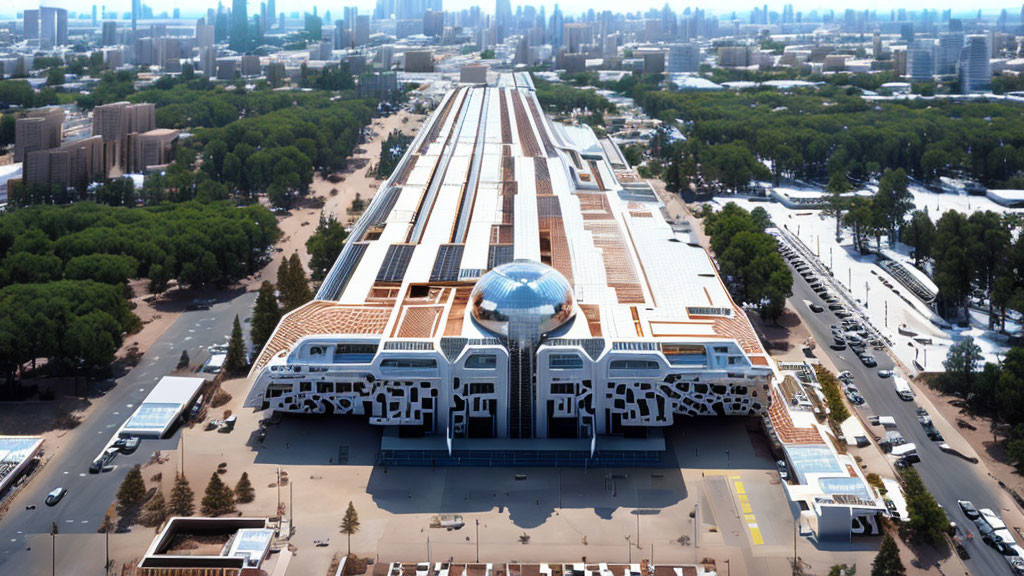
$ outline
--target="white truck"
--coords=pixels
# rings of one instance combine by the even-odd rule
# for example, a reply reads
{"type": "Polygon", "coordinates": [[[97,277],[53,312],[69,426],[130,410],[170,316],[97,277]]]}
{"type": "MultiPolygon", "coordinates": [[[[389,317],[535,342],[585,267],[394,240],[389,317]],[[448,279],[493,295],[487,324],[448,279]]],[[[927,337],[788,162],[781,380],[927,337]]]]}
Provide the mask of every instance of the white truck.
{"type": "Polygon", "coordinates": [[[914,395],[907,381],[898,375],[893,375],[893,385],[897,395],[904,401],[911,401],[914,399],[914,395]]]}

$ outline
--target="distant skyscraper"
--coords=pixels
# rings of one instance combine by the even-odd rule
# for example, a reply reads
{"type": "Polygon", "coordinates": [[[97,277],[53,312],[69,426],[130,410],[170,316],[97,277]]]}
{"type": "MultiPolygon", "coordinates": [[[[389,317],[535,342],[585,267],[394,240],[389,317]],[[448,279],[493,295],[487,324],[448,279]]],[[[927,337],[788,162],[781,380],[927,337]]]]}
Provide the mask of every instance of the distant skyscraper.
{"type": "Polygon", "coordinates": [[[235,50],[242,51],[248,49],[248,27],[247,4],[246,0],[233,0],[231,19],[230,47],[235,50]]]}
{"type": "Polygon", "coordinates": [[[973,35],[968,37],[960,59],[960,78],[962,91],[966,93],[986,90],[991,85],[991,70],[989,40],[987,35],[973,35]]]}
{"type": "Polygon", "coordinates": [[[267,27],[272,28],[275,24],[277,20],[276,5],[275,0],[267,0],[267,27]]]}
{"type": "Polygon", "coordinates": [[[102,25],[102,46],[113,46],[117,44],[117,23],[114,21],[104,21],[102,25]]]}
{"type": "Polygon", "coordinates": [[[23,33],[25,39],[35,39],[39,38],[40,27],[39,24],[39,10],[24,10],[23,15],[23,33]]]}
{"type": "Polygon", "coordinates": [[[92,25],[95,29],[98,23],[97,14],[97,7],[98,6],[94,5],[92,6],[91,15],[92,25]]]}
{"type": "Polygon", "coordinates": [[[132,32],[133,40],[137,33],[137,20],[141,17],[142,13],[142,7],[141,0],[132,0],[131,21],[132,19],[132,32]]]}

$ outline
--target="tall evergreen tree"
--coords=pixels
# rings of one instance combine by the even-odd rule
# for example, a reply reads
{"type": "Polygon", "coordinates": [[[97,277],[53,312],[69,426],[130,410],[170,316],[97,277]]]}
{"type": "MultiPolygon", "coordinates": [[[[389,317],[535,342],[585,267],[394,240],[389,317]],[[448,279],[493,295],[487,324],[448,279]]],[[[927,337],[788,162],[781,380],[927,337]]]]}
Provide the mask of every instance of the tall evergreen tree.
{"type": "Polygon", "coordinates": [[[168,509],[169,514],[173,516],[190,516],[194,514],[194,493],[190,486],[189,482],[182,473],[176,476],[174,485],[172,489],[168,509]]]}
{"type": "Polygon", "coordinates": [[[166,520],[168,513],[167,503],[161,490],[157,489],[156,493],[153,496],[147,503],[145,507],[145,520],[148,525],[154,526],[158,526],[166,520]]]}
{"type": "Polygon", "coordinates": [[[145,497],[146,493],[146,489],[144,481],[141,474],[141,469],[139,465],[135,465],[129,471],[118,491],[117,496],[119,506],[124,510],[130,510],[141,504],[145,497]]]}
{"type": "Polygon", "coordinates": [[[877,555],[872,564],[871,576],[905,576],[906,570],[900,558],[898,548],[892,536],[887,533],[883,539],[877,555]]]}
{"type": "Polygon", "coordinates": [[[233,492],[220,478],[217,472],[214,472],[211,477],[202,500],[201,510],[205,516],[217,516],[234,511],[234,507],[233,492]]]}
{"type": "Polygon", "coordinates": [[[239,318],[236,314],[233,324],[232,332],[224,362],[224,370],[229,375],[234,375],[241,374],[244,370],[247,364],[245,345],[239,318]]]}
{"type": "Polygon", "coordinates": [[[360,525],[358,514],[354,507],[353,503],[350,501],[340,526],[341,533],[348,535],[347,536],[347,546],[348,550],[347,554],[351,556],[351,535],[359,531],[360,525]]]}
{"type": "Polygon", "coordinates": [[[254,307],[251,324],[250,335],[255,350],[261,350],[273,333],[282,316],[274,292],[274,286],[265,280],[261,286],[254,307]]]}
{"type": "Polygon", "coordinates": [[[255,496],[255,492],[251,482],[249,479],[247,472],[243,472],[238,482],[235,487],[234,492],[236,501],[240,503],[248,503],[253,501],[255,496]]]}
{"type": "Polygon", "coordinates": [[[835,218],[836,230],[836,237],[837,243],[841,238],[841,228],[842,214],[846,204],[846,198],[842,195],[848,192],[851,188],[846,174],[842,172],[837,172],[832,174],[827,185],[826,190],[828,194],[826,201],[827,213],[835,218]]]}
{"type": "Polygon", "coordinates": [[[290,272],[294,286],[295,307],[297,308],[311,300],[313,296],[308,277],[297,252],[293,252],[290,258],[290,272]]]}

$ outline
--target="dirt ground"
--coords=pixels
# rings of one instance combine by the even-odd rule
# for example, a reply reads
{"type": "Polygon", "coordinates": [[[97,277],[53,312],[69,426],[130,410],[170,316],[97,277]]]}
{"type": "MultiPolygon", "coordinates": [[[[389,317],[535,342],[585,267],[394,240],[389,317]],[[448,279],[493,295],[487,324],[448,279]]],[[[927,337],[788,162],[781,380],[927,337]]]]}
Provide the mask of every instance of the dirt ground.
{"type": "Polygon", "coordinates": [[[318,174],[314,176],[309,197],[299,206],[278,218],[278,225],[283,235],[277,246],[279,257],[275,257],[266,267],[245,283],[249,290],[257,289],[264,280],[275,282],[278,268],[282,257],[289,257],[296,252],[308,270],[309,257],[304,245],[315,231],[322,211],[340,221],[348,228],[353,224],[360,214],[349,211],[357,194],[368,205],[383,180],[376,179],[370,173],[379,156],[381,144],[392,131],[397,129],[408,135],[414,135],[427,116],[412,114],[404,110],[387,117],[374,119],[371,125],[373,132],[372,137],[358,147],[348,163],[348,169],[332,176],[342,178],[339,182],[334,183],[318,174]]]}

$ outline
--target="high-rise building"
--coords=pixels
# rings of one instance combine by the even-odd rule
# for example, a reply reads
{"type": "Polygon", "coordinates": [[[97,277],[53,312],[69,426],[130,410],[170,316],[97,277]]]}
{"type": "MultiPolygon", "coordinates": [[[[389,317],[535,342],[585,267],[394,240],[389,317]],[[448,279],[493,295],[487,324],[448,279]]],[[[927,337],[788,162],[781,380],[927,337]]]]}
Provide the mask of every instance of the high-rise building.
{"type": "Polygon", "coordinates": [[[39,38],[40,29],[39,20],[39,10],[33,9],[23,11],[23,34],[25,39],[35,39],[39,38]]]}
{"type": "Polygon", "coordinates": [[[275,0],[267,0],[267,25],[268,29],[274,27],[277,21],[276,4],[275,0]]]}
{"type": "Polygon", "coordinates": [[[118,102],[95,107],[93,111],[93,135],[102,137],[104,148],[105,167],[107,170],[116,165],[123,169],[127,166],[128,156],[128,143],[127,139],[129,134],[147,132],[155,129],[155,105],[151,103],[132,104],[128,102],[118,102]]]}
{"type": "Polygon", "coordinates": [[[133,39],[137,36],[138,32],[137,27],[137,22],[142,16],[142,5],[141,0],[132,0],[131,16],[132,26],[132,31],[133,39]]]}
{"type": "Polygon", "coordinates": [[[117,45],[117,25],[116,21],[104,21],[102,25],[102,39],[101,43],[103,47],[117,45]]]}
{"type": "Polygon", "coordinates": [[[955,74],[958,68],[960,56],[964,46],[964,38],[963,34],[957,33],[949,33],[941,36],[938,40],[938,45],[936,51],[936,74],[945,75],[955,74]]]}
{"type": "Polygon", "coordinates": [[[932,81],[935,70],[936,43],[934,39],[928,38],[916,38],[907,49],[906,78],[914,82],[928,82],[932,81]]]}
{"type": "Polygon", "coordinates": [[[667,71],[671,73],[681,73],[696,72],[699,70],[700,58],[700,46],[696,44],[691,44],[674,44],[669,46],[667,71]]]}
{"type": "Polygon", "coordinates": [[[17,119],[15,123],[15,149],[14,162],[22,162],[28,152],[46,150],[59,147],[61,143],[63,124],[65,116],[64,110],[58,107],[49,107],[29,111],[26,117],[17,119]]]}
{"type": "Polygon", "coordinates": [[[39,12],[39,31],[40,47],[46,49],[56,46],[65,45],[68,43],[68,29],[67,10],[62,8],[46,7],[40,7],[39,12]]]}
{"type": "Polygon", "coordinates": [[[370,33],[370,15],[357,15],[356,17],[354,31],[354,41],[357,46],[362,46],[369,43],[370,33]]]}
{"type": "Polygon", "coordinates": [[[967,37],[966,44],[963,49],[960,60],[960,74],[961,90],[966,93],[988,90],[991,84],[991,70],[989,40],[987,35],[972,35],[967,37]]]}
{"type": "Polygon", "coordinates": [[[233,50],[242,51],[249,49],[248,32],[247,0],[233,0],[231,17],[230,46],[233,50]]]}

